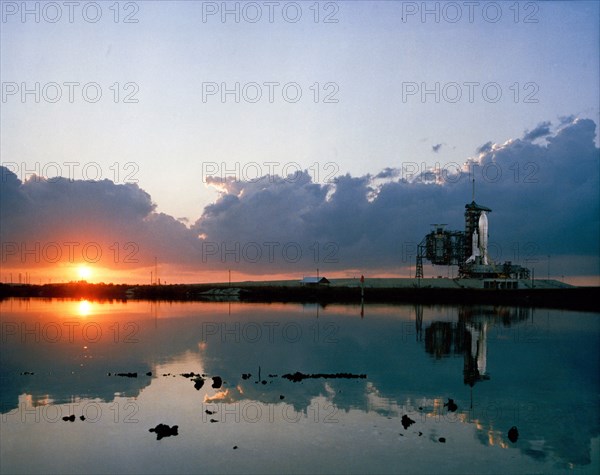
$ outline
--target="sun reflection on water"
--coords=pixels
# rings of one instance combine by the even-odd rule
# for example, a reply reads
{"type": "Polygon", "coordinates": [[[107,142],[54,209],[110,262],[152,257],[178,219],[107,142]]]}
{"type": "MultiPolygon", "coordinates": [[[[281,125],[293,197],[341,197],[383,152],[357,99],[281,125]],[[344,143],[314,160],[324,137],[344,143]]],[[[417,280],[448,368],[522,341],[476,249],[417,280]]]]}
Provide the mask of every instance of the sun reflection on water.
{"type": "Polygon", "coordinates": [[[87,317],[91,312],[92,308],[92,304],[87,300],[81,300],[78,304],[77,310],[77,314],[81,317],[87,317]]]}

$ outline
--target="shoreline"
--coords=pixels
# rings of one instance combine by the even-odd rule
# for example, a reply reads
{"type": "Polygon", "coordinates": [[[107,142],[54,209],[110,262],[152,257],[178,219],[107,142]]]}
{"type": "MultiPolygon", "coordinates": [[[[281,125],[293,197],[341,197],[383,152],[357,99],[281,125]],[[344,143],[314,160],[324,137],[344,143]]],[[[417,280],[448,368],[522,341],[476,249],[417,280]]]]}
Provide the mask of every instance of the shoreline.
{"type": "Polygon", "coordinates": [[[499,305],[520,306],[600,312],[600,301],[596,298],[600,291],[600,287],[543,286],[531,288],[509,289],[493,289],[441,286],[394,286],[365,284],[363,291],[359,285],[345,285],[339,282],[328,285],[300,285],[291,280],[270,282],[248,282],[201,284],[139,285],[115,284],[92,284],[85,282],[76,282],[64,284],[0,284],[0,299],[13,297],[22,298],[53,298],[111,300],[152,300],[271,303],[276,302],[287,303],[350,304],[366,304],[375,303],[402,304],[499,305]]]}

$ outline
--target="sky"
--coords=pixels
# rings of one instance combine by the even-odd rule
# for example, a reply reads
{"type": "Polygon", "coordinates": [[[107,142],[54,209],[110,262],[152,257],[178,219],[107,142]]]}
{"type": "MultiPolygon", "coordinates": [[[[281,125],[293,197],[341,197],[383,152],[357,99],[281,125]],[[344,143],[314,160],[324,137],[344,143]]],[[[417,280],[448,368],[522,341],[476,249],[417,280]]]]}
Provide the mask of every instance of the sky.
{"type": "MultiPolygon", "coordinates": [[[[337,277],[414,275],[415,248],[434,223],[447,223],[449,229],[463,230],[464,204],[472,200],[471,172],[476,180],[476,200],[494,210],[488,218],[493,260],[509,260],[536,269],[536,274],[577,283],[599,283],[599,19],[599,2],[163,2],[1,2],[0,43],[1,110],[0,125],[2,282],[26,275],[34,283],[85,278],[92,281],[149,282],[157,276],[168,283],[219,280],[273,278],[320,274],[337,277]]],[[[428,266],[426,276],[445,275],[452,270],[428,266]]]]}

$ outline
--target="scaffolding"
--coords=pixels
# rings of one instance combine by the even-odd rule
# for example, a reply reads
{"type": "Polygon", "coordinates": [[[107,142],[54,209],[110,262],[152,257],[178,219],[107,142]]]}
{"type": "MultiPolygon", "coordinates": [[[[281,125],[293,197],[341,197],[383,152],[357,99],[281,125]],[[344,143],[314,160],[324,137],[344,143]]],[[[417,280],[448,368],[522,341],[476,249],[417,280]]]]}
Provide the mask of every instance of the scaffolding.
{"type": "Polygon", "coordinates": [[[461,266],[465,259],[464,257],[465,237],[463,232],[459,231],[449,231],[444,229],[444,225],[432,225],[436,228],[425,236],[417,248],[416,267],[416,279],[423,278],[423,259],[425,258],[435,265],[456,265],[461,266]]]}
{"type": "Polygon", "coordinates": [[[501,265],[485,261],[478,255],[473,259],[469,259],[473,252],[473,235],[478,229],[479,220],[482,212],[488,213],[493,210],[474,201],[465,205],[465,231],[451,231],[445,229],[446,224],[431,224],[435,228],[423,238],[417,248],[415,278],[420,279],[424,278],[423,267],[423,260],[426,259],[434,265],[451,266],[457,264],[460,278],[492,279],[529,279],[529,269],[512,263],[508,261],[501,265]]]}

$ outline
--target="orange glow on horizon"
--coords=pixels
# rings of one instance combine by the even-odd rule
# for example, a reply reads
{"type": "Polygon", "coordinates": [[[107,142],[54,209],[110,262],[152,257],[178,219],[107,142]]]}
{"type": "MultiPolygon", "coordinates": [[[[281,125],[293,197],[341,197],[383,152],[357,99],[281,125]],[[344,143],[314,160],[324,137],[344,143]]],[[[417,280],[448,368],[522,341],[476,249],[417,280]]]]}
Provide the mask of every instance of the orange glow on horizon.
{"type": "MultiPolygon", "coordinates": [[[[189,267],[173,264],[159,264],[157,280],[154,266],[128,268],[124,266],[108,267],[93,265],[85,263],[59,263],[52,267],[3,268],[0,277],[1,283],[24,284],[58,284],[84,280],[92,284],[104,283],[108,284],[149,285],[160,281],[161,285],[180,284],[228,284],[230,278],[232,287],[246,282],[287,281],[300,281],[304,276],[316,276],[316,270],[304,270],[281,272],[276,269],[262,273],[251,273],[246,270],[232,268],[229,275],[229,270],[204,268],[196,270],[189,267]]],[[[394,271],[382,269],[371,269],[319,270],[319,275],[331,279],[359,279],[362,274],[367,281],[371,279],[402,278],[413,277],[410,267],[401,268],[394,271]]],[[[596,275],[581,275],[579,276],[550,276],[551,279],[577,286],[600,286],[600,277],[596,275]]],[[[425,278],[433,278],[433,275],[426,275],[425,278]]]]}

